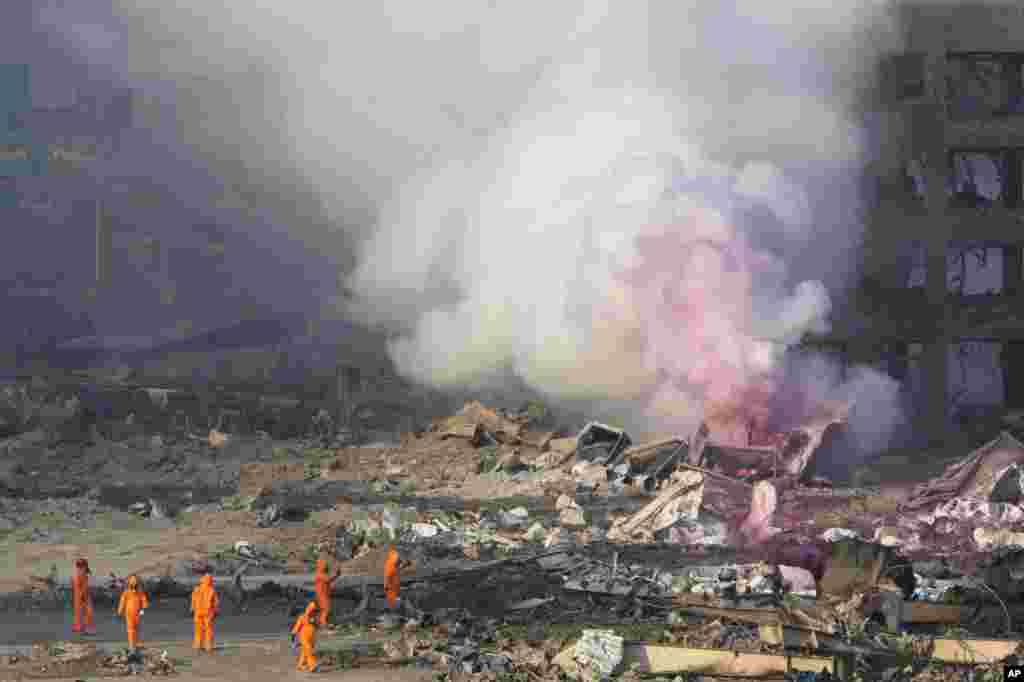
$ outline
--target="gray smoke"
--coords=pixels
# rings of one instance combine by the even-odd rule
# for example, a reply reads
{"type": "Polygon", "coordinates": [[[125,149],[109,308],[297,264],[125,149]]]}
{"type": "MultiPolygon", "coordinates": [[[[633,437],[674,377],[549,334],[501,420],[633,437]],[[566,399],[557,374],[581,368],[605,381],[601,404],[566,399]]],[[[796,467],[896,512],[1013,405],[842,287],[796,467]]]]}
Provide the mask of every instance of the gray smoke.
{"type": "MultiPolygon", "coordinates": [[[[274,177],[274,190],[316,204],[305,211],[324,218],[291,221],[292,237],[338,251],[338,262],[352,266],[347,281],[352,300],[331,302],[359,320],[401,332],[388,350],[403,373],[436,386],[464,386],[510,370],[549,396],[630,405],[628,421],[656,428],[690,428],[707,410],[758,420],[788,383],[780,375],[785,350],[808,331],[825,331],[835,296],[851,281],[862,225],[854,184],[867,144],[855,111],[881,53],[900,45],[889,1],[624,2],[572,0],[557,3],[451,0],[442,11],[425,3],[354,4],[310,1],[123,2],[105,25],[84,13],[78,24],[55,13],[53,21],[86,52],[132,79],[164,78],[196,97],[180,111],[183,133],[201,152],[240,160],[247,173],[274,177]]],[[[852,397],[885,409],[856,425],[862,441],[880,447],[900,417],[895,383],[870,369],[858,369],[849,383],[826,371],[799,388],[819,401],[852,397]]]]}

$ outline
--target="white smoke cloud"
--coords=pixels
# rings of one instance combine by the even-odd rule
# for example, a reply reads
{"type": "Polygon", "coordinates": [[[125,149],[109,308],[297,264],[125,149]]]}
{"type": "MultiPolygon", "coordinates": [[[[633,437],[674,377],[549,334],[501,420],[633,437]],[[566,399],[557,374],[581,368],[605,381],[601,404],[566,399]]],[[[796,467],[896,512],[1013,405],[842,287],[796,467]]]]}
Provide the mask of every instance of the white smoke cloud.
{"type": "MultiPolygon", "coordinates": [[[[370,207],[376,220],[349,230],[359,236],[358,265],[347,282],[357,299],[347,313],[405,330],[389,349],[400,370],[422,381],[443,386],[467,383],[510,366],[530,384],[557,397],[640,401],[650,419],[690,424],[711,403],[770,401],[783,349],[808,331],[824,332],[832,303],[824,284],[787,271],[787,249],[814,250],[824,259],[850,259],[844,251],[860,224],[815,220],[831,197],[809,195],[801,180],[819,164],[856,164],[863,144],[851,107],[872,70],[872,56],[896,41],[887,1],[626,2],[567,0],[558,3],[451,0],[444,8],[408,1],[374,4],[240,0],[192,3],[116,2],[130,35],[132,68],[186,79],[197,72],[224,84],[237,108],[211,106],[202,122],[253,164],[288,163],[299,171],[337,221],[370,207]],[[743,212],[760,205],[784,227],[785,244],[769,245],[743,212]],[[259,90],[242,85],[237,74],[255,65],[272,76],[259,90]],[[181,47],[154,52],[137,38],[144,35],[157,45],[176,37],[181,47]],[[280,118],[250,112],[269,99],[280,118]]],[[[858,394],[894,391],[888,383],[862,380],[858,394]]]]}

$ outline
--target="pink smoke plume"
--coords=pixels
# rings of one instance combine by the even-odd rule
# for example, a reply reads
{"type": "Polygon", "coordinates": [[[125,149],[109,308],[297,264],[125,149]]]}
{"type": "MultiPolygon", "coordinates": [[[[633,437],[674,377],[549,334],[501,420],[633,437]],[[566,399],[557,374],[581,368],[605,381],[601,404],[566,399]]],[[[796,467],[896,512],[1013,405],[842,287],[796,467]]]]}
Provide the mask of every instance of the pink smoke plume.
{"type": "Polygon", "coordinates": [[[825,395],[815,395],[810,387],[787,381],[780,365],[780,341],[758,337],[759,319],[754,315],[755,288],[758,275],[775,273],[780,266],[771,254],[756,251],[745,237],[714,211],[694,206],[677,223],[647,227],[635,238],[635,253],[615,279],[625,294],[616,298],[617,316],[638,320],[645,340],[645,360],[656,380],[649,388],[648,409],[668,422],[692,418],[688,406],[702,405],[705,419],[714,425],[715,440],[738,445],[777,444],[779,433],[827,408],[825,395]]]}

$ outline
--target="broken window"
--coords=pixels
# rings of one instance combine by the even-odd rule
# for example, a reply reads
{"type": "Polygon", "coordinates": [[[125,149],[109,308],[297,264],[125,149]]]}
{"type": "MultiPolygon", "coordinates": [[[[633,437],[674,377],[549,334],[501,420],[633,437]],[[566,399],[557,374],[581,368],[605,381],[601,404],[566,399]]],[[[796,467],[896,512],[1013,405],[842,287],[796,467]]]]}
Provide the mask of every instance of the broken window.
{"type": "Polygon", "coordinates": [[[1024,55],[1014,54],[992,54],[988,55],[953,55],[947,61],[947,99],[950,118],[962,120],[986,118],[998,115],[1024,113],[1024,100],[1022,96],[1022,84],[1024,55]]]}
{"type": "Polygon", "coordinates": [[[1006,152],[952,152],[952,170],[950,192],[952,196],[950,204],[955,207],[976,208],[984,208],[1004,203],[1006,198],[1006,182],[1008,174],[1008,161],[1006,152]]]}
{"type": "Polygon", "coordinates": [[[1004,376],[1004,343],[992,340],[963,340],[950,345],[948,361],[948,398],[950,411],[953,418],[967,417],[1003,405],[1006,398],[1006,384],[1004,376]]]}
{"type": "Polygon", "coordinates": [[[1004,253],[1002,247],[983,244],[967,243],[952,243],[947,248],[947,281],[948,291],[961,296],[994,295],[1002,292],[1004,283],[1004,253]]]}
{"type": "Polygon", "coordinates": [[[962,296],[980,296],[1004,294],[1013,295],[1020,291],[1020,283],[1022,279],[1022,251],[1021,246],[998,244],[963,242],[951,242],[947,248],[947,283],[949,292],[962,296]]]}

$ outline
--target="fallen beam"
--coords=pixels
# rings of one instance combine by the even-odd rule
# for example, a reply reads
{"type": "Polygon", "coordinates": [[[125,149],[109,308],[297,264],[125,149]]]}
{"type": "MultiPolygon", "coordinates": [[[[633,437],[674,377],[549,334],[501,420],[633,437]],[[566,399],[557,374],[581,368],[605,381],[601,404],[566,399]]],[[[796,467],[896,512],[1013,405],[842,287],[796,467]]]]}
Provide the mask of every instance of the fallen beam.
{"type": "Polygon", "coordinates": [[[1001,639],[952,639],[945,638],[934,640],[934,647],[931,652],[931,658],[945,662],[963,664],[975,664],[992,663],[1005,659],[1016,651],[1023,644],[1021,640],[1013,639],[1009,640],[1001,639]]]}
{"type": "Polygon", "coordinates": [[[728,674],[752,676],[763,676],[788,672],[834,672],[834,662],[833,658],[741,653],[721,650],[688,648],[640,643],[627,643],[624,648],[623,661],[627,668],[635,664],[637,672],[664,674],[691,672],[710,674],[728,674]]]}
{"type": "Polygon", "coordinates": [[[687,442],[683,439],[679,438],[671,438],[633,446],[627,449],[622,458],[629,463],[634,469],[643,469],[655,462],[660,451],[668,447],[677,448],[687,442]]]}
{"type": "Polygon", "coordinates": [[[958,625],[964,621],[974,609],[957,605],[940,604],[920,601],[906,601],[903,603],[902,618],[903,622],[919,624],[939,624],[958,625]]]}
{"type": "Polygon", "coordinates": [[[791,626],[775,625],[759,625],[759,636],[762,642],[770,645],[783,646],[787,649],[811,650],[840,656],[857,655],[872,657],[898,657],[900,653],[877,647],[857,645],[845,641],[841,638],[814,632],[791,626]]]}
{"type": "Polygon", "coordinates": [[[699,507],[703,494],[704,476],[698,473],[689,471],[685,471],[674,485],[665,490],[639,511],[610,530],[609,537],[628,539],[638,528],[652,520],[672,502],[691,493],[695,496],[695,506],[699,507]]]}
{"type": "MultiPolygon", "coordinates": [[[[740,675],[753,677],[783,674],[787,672],[835,672],[834,658],[742,653],[712,649],[703,649],[637,642],[625,642],[623,650],[622,667],[641,673],[666,675],[673,674],[691,673],[740,675]]],[[[553,662],[567,672],[575,672],[576,664],[573,659],[576,645],[572,645],[556,656],[553,662]]]]}

